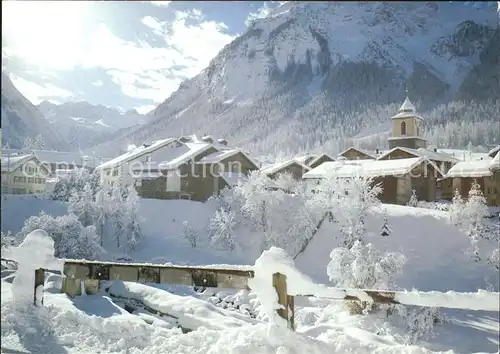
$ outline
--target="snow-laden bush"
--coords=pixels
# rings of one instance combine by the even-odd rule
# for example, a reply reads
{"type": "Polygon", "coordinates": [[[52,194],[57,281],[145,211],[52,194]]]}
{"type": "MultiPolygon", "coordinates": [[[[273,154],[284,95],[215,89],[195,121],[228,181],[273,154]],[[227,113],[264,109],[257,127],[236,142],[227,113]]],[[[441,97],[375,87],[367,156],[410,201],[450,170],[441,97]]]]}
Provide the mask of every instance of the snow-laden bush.
{"type": "Polygon", "coordinates": [[[209,227],[210,238],[211,244],[213,248],[218,248],[227,249],[231,251],[235,250],[237,246],[234,233],[234,229],[236,225],[235,216],[231,210],[227,210],[221,207],[215,213],[213,218],[211,219],[209,227]]]}
{"type": "Polygon", "coordinates": [[[27,219],[22,229],[16,236],[18,239],[19,243],[31,232],[38,229],[44,230],[54,240],[55,250],[55,256],[59,258],[71,258],[100,259],[105,252],[100,245],[99,238],[93,226],[83,227],[77,217],[73,214],[55,217],[42,212],[37,216],[33,216],[27,219]]]}
{"type": "Polygon", "coordinates": [[[389,252],[383,253],[379,251],[371,244],[364,245],[359,241],[355,241],[354,245],[350,248],[340,247],[333,250],[330,255],[331,259],[327,267],[327,273],[330,279],[337,287],[367,289],[387,289],[394,285],[395,281],[402,273],[406,260],[405,255],[394,252],[389,252]]]}
{"type": "Polygon", "coordinates": [[[1,231],[0,233],[1,237],[1,249],[7,249],[16,245],[16,240],[14,235],[9,231],[5,232],[1,231]]]}
{"type": "Polygon", "coordinates": [[[196,248],[198,243],[198,233],[191,227],[187,221],[183,221],[183,237],[188,241],[191,246],[191,247],[196,248]]]}

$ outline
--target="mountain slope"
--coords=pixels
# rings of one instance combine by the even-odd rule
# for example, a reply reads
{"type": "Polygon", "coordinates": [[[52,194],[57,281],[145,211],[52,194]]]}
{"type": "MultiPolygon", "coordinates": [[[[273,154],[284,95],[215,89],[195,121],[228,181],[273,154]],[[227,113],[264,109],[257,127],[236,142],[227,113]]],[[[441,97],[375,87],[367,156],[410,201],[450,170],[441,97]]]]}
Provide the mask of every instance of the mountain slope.
{"type": "Polygon", "coordinates": [[[2,73],[1,86],[2,147],[8,143],[9,147],[16,149],[22,148],[25,137],[35,138],[38,134],[42,135],[46,149],[56,149],[68,151],[70,147],[64,139],[58,132],[57,128],[53,127],[39,110],[15,88],[7,74],[2,73]]]}
{"type": "Polygon", "coordinates": [[[119,130],[146,123],[146,116],[140,114],[134,110],[122,112],[116,109],[107,107],[100,105],[92,105],[86,102],[68,102],[58,105],[43,100],[37,107],[58,130],[72,146],[80,148],[86,148],[94,145],[107,139],[119,130]]]}
{"type": "MultiPolygon", "coordinates": [[[[495,3],[467,6],[462,3],[436,2],[333,2],[327,3],[287,2],[264,19],[255,22],[246,32],[224,48],[199,75],[182,83],[177,91],[154,110],[151,122],[129,134],[97,148],[108,151],[125,144],[181,133],[208,133],[228,138],[233,142],[262,151],[307,149],[328,142],[331,149],[342,149],[348,137],[356,135],[365,127],[387,121],[394,112],[388,111],[386,104],[402,102],[406,87],[422,109],[448,101],[455,96],[465,78],[480,63],[480,56],[490,44],[498,21],[495,3]],[[368,115],[370,110],[384,112],[385,117],[368,115]]],[[[482,90],[486,94],[493,95],[492,91],[482,90]]]]}

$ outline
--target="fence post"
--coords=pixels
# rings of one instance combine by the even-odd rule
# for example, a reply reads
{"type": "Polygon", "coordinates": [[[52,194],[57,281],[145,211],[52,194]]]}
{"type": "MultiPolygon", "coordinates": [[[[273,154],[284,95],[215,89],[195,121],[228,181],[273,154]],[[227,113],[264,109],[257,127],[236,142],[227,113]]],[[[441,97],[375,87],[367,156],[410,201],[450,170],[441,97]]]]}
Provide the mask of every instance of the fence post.
{"type": "Polygon", "coordinates": [[[39,286],[42,286],[42,292],[40,301],[40,305],[43,305],[43,288],[45,279],[44,278],[44,268],[40,268],[35,270],[35,274],[34,291],[34,305],[38,307],[37,296],[37,290],[39,286]]]}
{"type": "Polygon", "coordinates": [[[274,273],[272,283],[278,295],[278,304],[284,307],[277,310],[279,316],[287,321],[288,328],[294,331],[294,311],[293,304],[294,306],[293,296],[288,296],[287,291],[286,275],[279,273],[274,273]]]}

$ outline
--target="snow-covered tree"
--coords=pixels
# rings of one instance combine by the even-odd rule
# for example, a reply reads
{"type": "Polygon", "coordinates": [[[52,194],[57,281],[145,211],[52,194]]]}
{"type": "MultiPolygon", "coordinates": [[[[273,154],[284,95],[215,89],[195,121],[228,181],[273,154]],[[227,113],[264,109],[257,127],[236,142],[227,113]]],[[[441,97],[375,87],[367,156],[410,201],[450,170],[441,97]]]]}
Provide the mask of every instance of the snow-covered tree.
{"type": "Polygon", "coordinates": [[[286,191],[292,192],[297,186],[298,182],[294,179],[292,174],[288,173],[282,173],[280,174],[279,174],[275,181],[276,185],[286,191]]]}
{"type": "Polygon", "coordinates": [[[124,230],[124,223],[123,225],[124,217],[124,212],[122,208],[124,200],[123,201],[121,186],[117,183],[113,184],[111,189],[110,206],[110,210],[111,214],[109,219],[113,237],[116,242],[117,249],[122,246],[122,234],[124,230]]]}
{"type": "Polygon", "coordinates": [[[351,248],[343,247],[333,249],[330,255],[331,260],[327,267],[327,273],[330,279],[337,287],[353,288],[376,289],[387,289],[393,286],[394,282],[402,273],[406,260],[405,256],[399,253],[391,252],[383,253],[379,251],[371,244],[364,245],[359,241],[355,241],[351,248]]]}
{"type": "Polygon", "coordinates": [[[32,138],[28,136],[29,137],[25,137],[23,143],[21,150],[21,152],[26,153],[30,153],[33,149],[34,142],[32,138]]]}
{"type": "Polygon", "coordinates": [[[93,225],[98,215],[98,211],[94,199],[93,192],[89,183],[87,183],[81,192],[74,190],[70,199],[68,203],[68,211],[76,215],[84,227],[88,226],[93,225]]]}
{"type": "Polygon", "coordinates": [[[450,220],[454,225],[459,226],[463,223],[465,208],[465,202],[462,197],[458,189],[456,189],[452,200],[452,204],[449,209],[449,214],[450,220]]]}
{"type": "Polygon", "coordinates": [[[387,215],[384,215],[384,219],[383,224],[381,228],[381,236],[385,236],[383,237],[389,236],[392,232],[392,230],[390,229],[387,215]]]}
{"type": "Polygon", "coordinates": [[[41,229],[45,230],[54,241],[55,251],[55,256],[61,258],[80,258],[84,255],[90,259],[96,259],[101,256],[104,252],[100,247],[98,242],[88,243],[96,238],[90,236],[82,237],[82,232],[84,228],[76,216],[73,214],[55,217],[42,212],[37,216],[32,216],[26,220],[22,229],[16,236],[21,243],[25,236],[34,230],[41,229]],[[84,251],[85,248],[89,248],[89,251],[84,251]]]}
{"type": "Polygon", "coordinates": [[[409,201],[408,201],[407,205],[413,207],[417,207],[418,205],[418,199],[416,194],[416,190],[414,188],[412,191],[412,194],[409,201]]]}
{"type": "Polygon", "coordinates": [[[9,231],[5,232],[1,231],[0,233],[1,237],[1,249],[6,249],[11,247],[15,245],[16,243],[16,241],[14,235],[9,231]]]}
{"type": "Polygon", "coordinates": [[[140,223],[140,219],[138,205],[138,201],[139,199],[136,191],[133,186],[129,186],[126,199],[123,203],[121,217],[122,215],[122,222],[121,224],[123,232],[123,236],[125,237],[125,245],[127,252],[131,252],[135,250],[138,244],[142,241],[144,237],[141,230],[140,223]]]}
{"type": "Polygon", "coordinates": [[[356,177],[351,179],[342,181],[339,199],[338,209],[335,212],[340,223],[341,227],[341,232],[343,236],[343,245],[348,248],[352,247],[356,241],[364,242],[365,227],[364,220],[369,209],[374,206],[380,204],[378,196],[382,190],[379,184],[373,186],[373,179],[364,177],[356,177]]]}
{"type": "Polygon", "coordinates": [[[220,207],[215,213],[214,217],[211,219],[209,227],[211,244],[214,248],[218,248],[229,249],[230,251],[234,251],[236,247],[236,241],[234,238],[234,228],[236,224],[235,217],[234,213],[230,210],[226,210],[220,207]]]}
{"type": "Polygon", "coordinates": [[[95,221],[96,231],[100,238],[101,247],[107,234],[107,229],[108,219],[112,213],[111,206],[109,189],[105,183],[97,192],[95,196],[95,203],[96,217],[95,221]]]}
{"type": "Polygon", "coordinates": [[[191,247],[196,248],[198,244],[198,238],[199,238],[198,234],[195,229],[192,228],[187,221],[182,222],[183,227],[182,232],[183,233],[183,237],[190,243],[191,247]]]}
{"type": "Polygon", "coordinates": [[[39,134],[33,139],[32,149],[37,150],[43,150],[45,146],[45,144],[43,136],[40,134],[39,134]]]}
{"type": "Polygon", "coordinates": [[[91,188],[93,196],[96,194],[100,187],[100,178],[98,173],[90,173],[87,169],[83,168],[77,168],[71,173],[67,175],[58,177],[58,180],[55,185],[51,197],[53,200],[68,201],[72,195],[74,190],[78,192],[82,192],[85,186],[85,185],[89,184],[91,188]]]}
{"type": "Polygon", "coordinates": [[[95,225],[91,225],[86,227],[82,227],[81,231],[78,238],[78,242],[74,246],[72,251],[73,257],[77,258],[81,258],[91,260],[95,260],[99,259],[103,256],[105,252],[101,245],[101,241],[100,236],[97,234],[95,225]]]}
{"type": "Polygon", "coordinates": [[[480,261],[479,249],[478,244],[481,239],[484,239],[489,237],[485,222],[486,224],[485,218],[488,214],[488,208],[486,204],[486,200],[483,195],[480,185],[474,180],[470,189],[467,201],[464,208],[465,225],[468,225],[467,229],[467,233],[470,239],[471,243],[473,257],[476,261],[480,261]]]}

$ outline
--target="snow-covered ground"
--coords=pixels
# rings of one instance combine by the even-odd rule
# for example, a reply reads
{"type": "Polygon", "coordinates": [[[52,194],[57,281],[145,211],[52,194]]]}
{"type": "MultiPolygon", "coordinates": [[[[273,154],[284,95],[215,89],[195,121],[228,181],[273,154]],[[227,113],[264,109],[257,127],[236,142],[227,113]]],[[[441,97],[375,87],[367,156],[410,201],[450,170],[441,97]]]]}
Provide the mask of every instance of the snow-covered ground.
{"type": "MultiPolygon", "coordinates": [[[[384,311],[368,315],[350,315],[343,302],[316,298],[296,298],[296,333],[276,325],[270,325],[264,309],[269,302],[264,291],[253,285],[255,292],[208,289],[198,292],[188,287],[114,282],[104,286],[100,296],[83,296],[72,299],[60,293],[61,275],[46,273],[44,307],[21,306],[14,295],[14,272],[3,269],[1,291],[2,353],[268,353],[428,353],[433,351],[452,353],[498,353],[498,312],[442,309],[446,322],[435,326],[435,336],[412,345],[405,344],[408,333],[395,319],[387,319],[384,311]],[[180,327],[196,329],[184,334],[180,327]]],[[[470,244],[467,236],[448,222],[446,212],[427,209],[388,205],[383,205],[374,209],[365,220],[366,240],[384,251],[402,252],[408,261],[395,287],[409,290],[474,292],[491,286],[498,292],[498,272],[493,267],[471,261],[464,252],[470,244]],[[389,222],[390,235],[382,238],[379,233],[385,216],[389,222]]],[[[194,249],[182,235],[185,220],[200,235],[207,232],[207,225],[216,208],[216,204],[184,201],[140,200],[142,230],[146,237],[145,243],[130,257],[137,261],[182,264],[224,264],[259,265],[259,254],[252,252],[234,254],[227,251],[214,251],[202,243],[194,249]]],[[[337,224],[325,222],[306,249],[294,259],[298,271],[317,283],[330,285],[326,269],[332,249],[339,245],[337,224]]],[[[2,231],[20,231],[24,219],[43,210],[54,215],[66,214],[64,203],[25,196],[2,196],[2,231]]]]}

